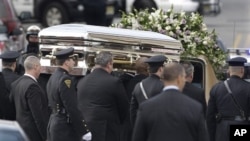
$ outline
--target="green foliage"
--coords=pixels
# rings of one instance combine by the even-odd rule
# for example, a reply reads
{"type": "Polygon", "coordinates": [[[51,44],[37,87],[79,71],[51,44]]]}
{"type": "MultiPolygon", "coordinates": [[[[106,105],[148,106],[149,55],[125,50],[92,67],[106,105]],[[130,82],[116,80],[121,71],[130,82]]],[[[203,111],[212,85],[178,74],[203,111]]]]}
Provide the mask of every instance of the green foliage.
{"type": "Polygon", "coordinates": [[[174,38],[178,40],[182,43],[184,50],[182,53],[182,57],[186,57],[190,56],[195,57],[201,55],[205,55],[208,59],[214,68],[215,72],[221,68],[225,63],[226,54],[220,49],[216,43],[217,36],[214,30],[209,32],[206,25],[203,21],[203,17],[196,13],[186,14],[185,12],[175,13],[172,8],[167,11],[159,10],[155,10],[151,14],[148,10],[142,11],[134,11],[133,13],[123,14],[120,22],[112,25],[114,27],[121,28],[125,28],[137,30],[145,30],[157,32],[167,35],[174,38]]]}

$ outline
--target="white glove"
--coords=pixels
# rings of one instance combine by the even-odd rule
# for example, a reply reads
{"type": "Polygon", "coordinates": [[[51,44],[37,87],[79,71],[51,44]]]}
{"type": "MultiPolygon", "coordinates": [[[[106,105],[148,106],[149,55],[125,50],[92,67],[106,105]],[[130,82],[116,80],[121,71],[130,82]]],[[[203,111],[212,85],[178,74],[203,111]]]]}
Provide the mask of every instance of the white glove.
{"type": "Polygon", "coordinates": [[[83,135],[82,139],[85,141],[91,141],[92,140],[92,136],[91,132],[86,133],[85,135],[83,135]]]}

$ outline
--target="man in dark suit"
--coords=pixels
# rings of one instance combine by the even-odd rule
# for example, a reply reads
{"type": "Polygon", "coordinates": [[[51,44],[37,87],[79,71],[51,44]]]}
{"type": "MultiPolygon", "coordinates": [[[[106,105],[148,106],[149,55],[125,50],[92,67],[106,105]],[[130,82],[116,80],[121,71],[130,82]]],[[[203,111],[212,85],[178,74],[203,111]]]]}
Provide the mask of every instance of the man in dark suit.
{"type": "Polygon", "coordinates": [[[207,141],[207,132],[205,124],[205,120],[203,114],[203,110],[201,104],[190,98],[182,93],[181,92],[185,84],[185,73],[184,69],[180,64],[174,63],[169,63],[164,67],[163,74],[163,79],[165,87],[161,93],[154,97],[142,103],[139,108],[133,134],[133,141],[162,141],[166,140],[175,141],[207,141]]]}
{"type": "Polygon", "coordinates": [[[93,141],[119,141],[120,129],[121,124],[124,120],[128,111],[129,106],[128,101],[125,90],[122,83],[119,78],[115,77],[110,74],[113,69],[113,58],[111,52],[101,52],[96,56],[95,63],[95,69],[89,74],[80,80],[77,86],[78,93],[78,104],[83,116],[84,116],[89,127],[93,135],[93,141]]]}
{"type": "Polygon", "coordinates": [[[145,59],[145,63],[148,63],[149,67],[149,71],[150,75],[139,83],[137,83],[132,93],[132,96],[130,106],[130,119],[133,127],[136,119],[136,116],[139,105],[141,103],[149,98],[150,98],[160,93],[162,90],[164,86],[161,80],[160,81],[161,74],[162,76],[163,65],[167,58],[165,56],[161,55],[157,55],[151,57],[146,60],[145,59]]]}
{"type": "Polygon", "coordinates": [[[250,107],[250,83],[243,79],[245,69],[244,68],[244,64],[248,61],[242,57],[236,57],[228,60],[229,69],[228,70],[230,77],[226,80],[218,83],[213,86],[210,92],[210,98],[208,104],[207,113],[207,117],[206,115],[208,129],[210,137],[210,141],[229,141],[230,134],[229,129],[230,125],[235,125],[246,124],[250,125],[249,119],[250,107]]]}
{"type": "Polygon", "coordinates": [[[55,72],[51,76],[47,84],[47,91],[49,103],[49,107],[51,108],[52,112],[49,123],[48,128],[48,141],[81,141],[82,137],[84,139],[89,136],[91,141],[91,134],[88,129],[86,124],[77,106],[77,100],[76,89],[72,78],[69,74],[70,71],[72,71],[75,63],[74,58],[73,51],[74,53],[74,48],[64,49],[54,53],[56,57],[56,62],[59,66],[55,72]]]}
{"type": "Polygon", "coordinates": [[[202,104],[204,113],[204,117],[206,114],[206,110],[207,106],[205,98],[205,93],[203,89],[196,86],[192,84],[193,79],[194,67],[191,63],[186,61],[187,62],[182,62],[182,64],[185,70],[186,74],[186,80],[185,87],[184,87],[182,92],[188,96],[196,100],[202,104]]]}
{"type": "Polygon", "coordinates": [[[4,113],[3,118],[7,120],[14,120],[16,119],[15,106],[13,102],[12,104],[10,100],[9,99],[10,93],[11,83],[18,79],[20,77],[16,72],[15,74],[16,64],[16,59],[20,56],[19,52],[15,51],[7,51],[0,55],[0,58],[2,58],[2,64],[3,68],[2,73],[5,81],[5,85],[7,92],[7,93],[4,98],[4,107],[3,111],[4,113]]]}
{"type": "Polygon", "coordinates": [[[46,134],[46,130],[48,121],[48,117],[47,98],[45,93],[42,88],[38,85],[37,79],[39,76],[41,67],[39,58],[38,58],[34,56],[29,56],[24,62],[25,74],[21,77],[12,83],[11,88],[11,99],[15,99],[14,100],[16,111],[16,119],[27,135],[31,141],[44,141],[47,139],[46,134]]]}

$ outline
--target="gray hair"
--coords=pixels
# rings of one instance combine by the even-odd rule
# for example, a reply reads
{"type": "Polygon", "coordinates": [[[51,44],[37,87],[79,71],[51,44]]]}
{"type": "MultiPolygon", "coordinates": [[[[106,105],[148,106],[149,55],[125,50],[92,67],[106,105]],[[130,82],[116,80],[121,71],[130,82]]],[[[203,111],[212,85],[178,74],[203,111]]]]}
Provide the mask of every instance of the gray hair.
{"type": "Polygon", "coordinates": [[[36,65],[40,65],[40,59],[38,57],[34,56],[29,56],[25,59],[24,63],[24,66],[25,70],[33,70],[31,69],[35,68],[36,65]]]}
{"type": "Polygon", "coordinates": [[[95,61],[96,65],[100,65],[102,67],[106,67],[108,63],[112,61],[113,60],[113,56],[110,52],[104,51],[102,52],[100,52],[96,57],[95,61]]]}
{"type": "Polygon", "coordinates": [[[185,71],[187,77],[192,75],[194,71],[194,66],[192,65],[193,64],[187,61],[186,61],[181,63],[185,70],[185,71]]]}
{"type": "Polygon", "coordinates": [[[162,76],[164,81],[172,81],[177,79],[180,75],[182,76],[185,71],[182,65],[181,65],[177,63],[173,62],[174,63],[169,63],[166,65],[164,67],[162,76]]]}

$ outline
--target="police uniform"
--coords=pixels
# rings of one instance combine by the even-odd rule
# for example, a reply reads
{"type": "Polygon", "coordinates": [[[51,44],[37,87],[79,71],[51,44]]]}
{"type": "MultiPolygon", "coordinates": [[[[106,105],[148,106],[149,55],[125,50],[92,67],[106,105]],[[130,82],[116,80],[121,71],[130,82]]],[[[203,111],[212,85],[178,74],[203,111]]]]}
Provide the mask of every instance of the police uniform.
{"type": "MultiPolygon", "coordinates": [[[[16,118],[14,104],[10,102],[9,98],[10,92],[11,83],[18,79],[20,76],[17,74],[11,69],[7,67],[5,67],[4,69],[3,67],[2,73],[5,81],[5,85],[7,92],[7,93],[4,99],[5,99],[5,108],[3,109],[4,115],[4,117],[2,118],[9,120],[15,120],[16,118]]],[[[0,58],[2,58],[3,63],[16,63],[16,59],[20,56],[19,52],[15,51],[7,51],[0,55],[0,58]]]]}
{"type": "MultiPolygon", "coordinates": [[[[245,120],[248,118],[250,111],[250,104],[249,100],[250,92],[250,83],[242,79],[240,75],[234,75],[230,74],[230,78],[225,81],[220,82],[214,85],[210,92],[210,98],[208,103],[207,112],[207,123],[208,129],[210,136],[210,141],[228,141],[230,136],[229,133],[229,129],[230,125],[235,124],[249,124],[249,121],[245,120]],[[228,89],[226,86],[227,83],[228,89]],[[230,92],[231,89],[231,94],[230,92]]],[[[242,57],[237,57],[228,61],[229,66],[234,67],[244,67],[244,63],[248,61],[242,57]]]]}
{"type": "MultiPolygon", "coordinates": [[[[147,99],[156,95],[162,92],[162,90],[164,87],[163,83],[158,75],[151,73],[147,78],[141,81],[141,83],[137,83],[132,93],[132,96],[130,106],[130,118],[133,126],[136,118],[137,109],[140,106],[138,105],[147,99]],[[145,92],[145,94],[143,94],[143,89],[145,92]]],[[[158,56],[152,56],[152,57],[147,59],[147,60],[144,62],[149,64],[149,69],[162,67],[167,58],[165,56],[161,55],[156,55],[158,56]]]]}
{"type": "MultiPolygon", "coordinates": [[[[77,106],[77,101],[76,88],[73,84],[72,79],[69,74],[69,72],[61,67],[59,67],[51,76],[47,84],[47,91],[49,103],[49,107],[51,108],[52,112],[49,122],[48,127],[48,141],[80,141],[82,136],[88,132],[87,126],[85,123],[77,106]]],[[[74,48],[70,48],[59,51],[54,54],[57,59],[68,59],[73,54],[74,48]]]]}

